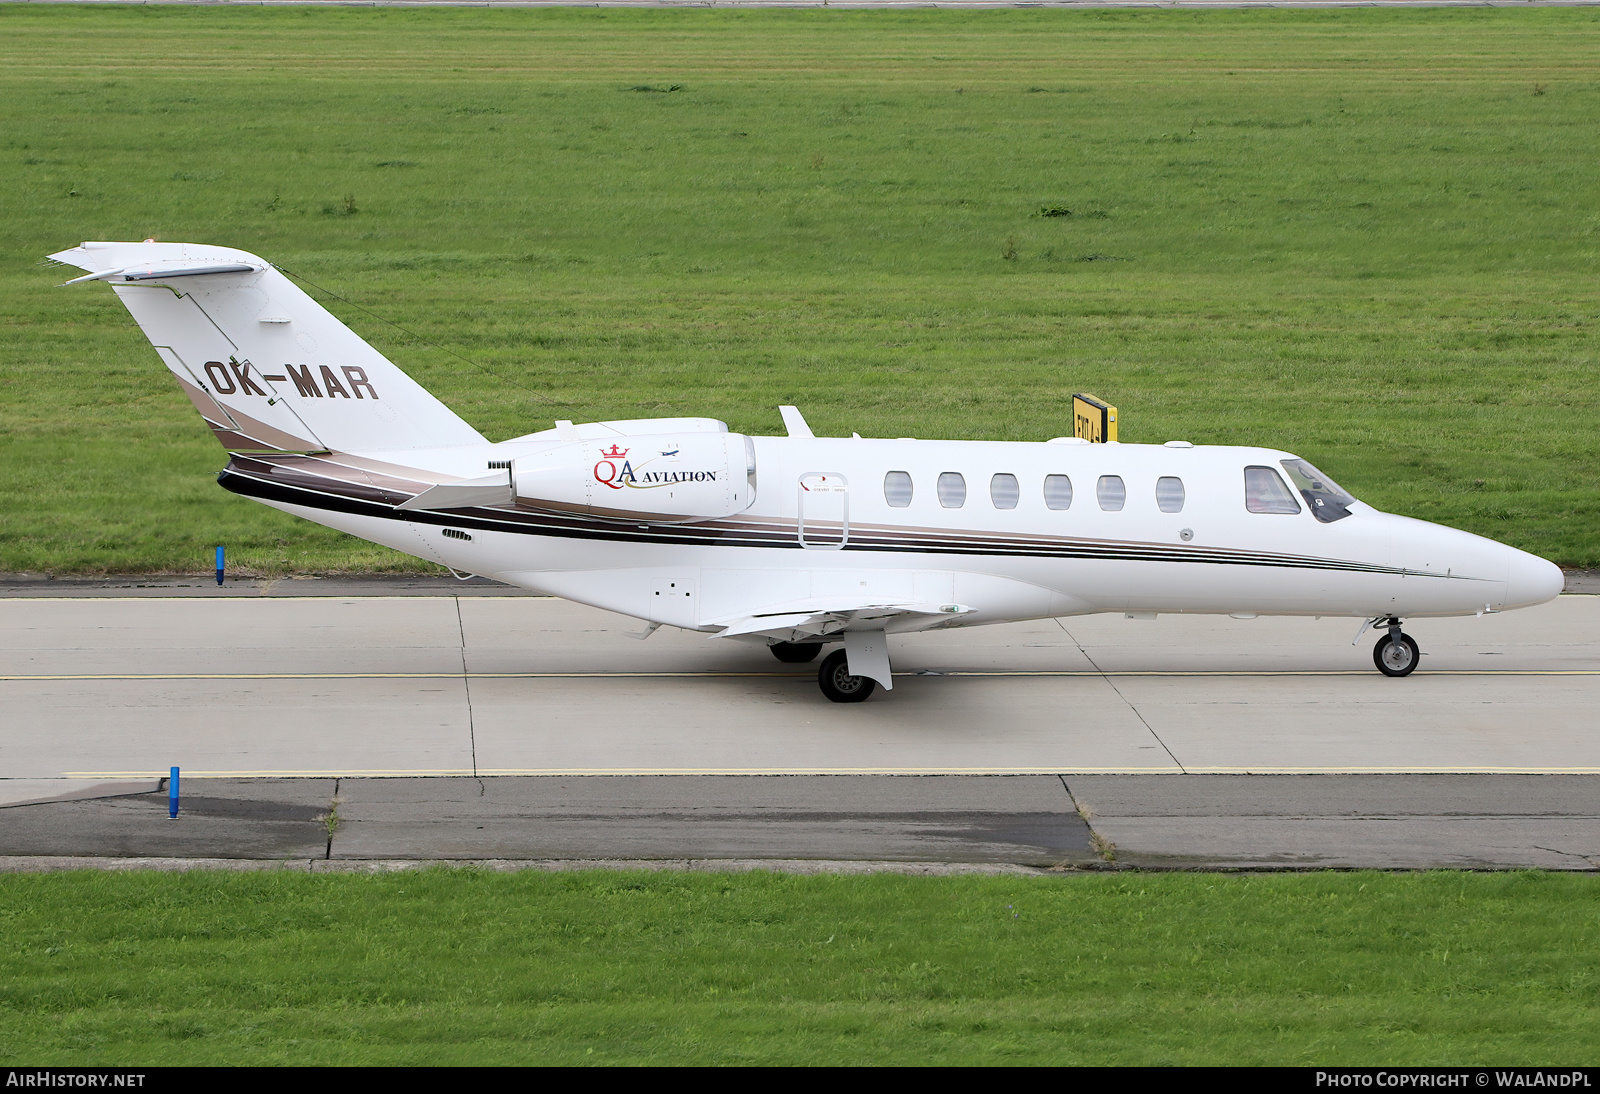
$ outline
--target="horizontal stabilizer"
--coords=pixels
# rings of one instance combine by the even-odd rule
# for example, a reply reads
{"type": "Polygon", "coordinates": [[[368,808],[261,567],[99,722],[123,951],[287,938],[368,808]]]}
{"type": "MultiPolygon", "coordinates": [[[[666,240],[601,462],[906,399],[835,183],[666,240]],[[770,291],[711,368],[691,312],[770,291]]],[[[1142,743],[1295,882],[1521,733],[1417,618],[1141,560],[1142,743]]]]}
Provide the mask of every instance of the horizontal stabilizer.
{"type": "Polygon", "coordinates": [[[511,506],[514,502],[514,495],[507,471],[493,475],[434,486],[395,507],[401,510],[437,510],[481,506],[511,506]]]}
{"type": "Polygon", "coordinates": [[[258,273],[264,266],[236,263],[217,263],[201,265],[167,265],[156,263],[100,271],[69,280],[63,285],[73,285],[99,280],[133,282],[214,274],[258,273]]]}

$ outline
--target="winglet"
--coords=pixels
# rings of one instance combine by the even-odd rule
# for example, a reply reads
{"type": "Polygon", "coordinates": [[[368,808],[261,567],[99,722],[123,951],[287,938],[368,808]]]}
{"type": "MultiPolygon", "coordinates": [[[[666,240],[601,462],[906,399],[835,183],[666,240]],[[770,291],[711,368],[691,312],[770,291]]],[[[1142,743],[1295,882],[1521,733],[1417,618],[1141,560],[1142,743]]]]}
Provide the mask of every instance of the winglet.
{"type": "Polygon", "coordinates": [[[815,435],[797,407],[789,405],[782,405],[779,409],[788,434],[792,438],[814,439],[815,435]]]}

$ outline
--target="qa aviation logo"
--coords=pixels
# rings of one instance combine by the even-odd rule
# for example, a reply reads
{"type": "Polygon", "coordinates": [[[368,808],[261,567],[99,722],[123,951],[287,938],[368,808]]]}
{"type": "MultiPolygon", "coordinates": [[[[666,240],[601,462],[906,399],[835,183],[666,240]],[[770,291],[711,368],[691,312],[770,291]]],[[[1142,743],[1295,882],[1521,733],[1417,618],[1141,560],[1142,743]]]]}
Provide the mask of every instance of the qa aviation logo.
{"type": "MultiPolygon", "coordinates": [[[[601,451],[599,461],[594,465],[593,474],[597,483],[615,490],[627,488],[651,489],[680,484],[718,481],[724,474],[716,470],[700,471],[652,471],[647,469],[653,459],[644,461],[636,470],[629,457],[630,449],[621,447],[615,443],[601,451]]],[[[660,452],[661,457],[677,456],[679,450],[675,448],[660,452]]]]}

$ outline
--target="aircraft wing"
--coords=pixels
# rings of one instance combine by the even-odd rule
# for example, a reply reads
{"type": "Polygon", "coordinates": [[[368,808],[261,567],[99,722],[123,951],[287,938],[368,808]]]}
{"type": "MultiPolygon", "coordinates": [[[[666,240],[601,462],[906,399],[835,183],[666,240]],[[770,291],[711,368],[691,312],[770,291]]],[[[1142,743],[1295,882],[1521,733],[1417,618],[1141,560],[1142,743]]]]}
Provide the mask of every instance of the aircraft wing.
{"type": "Polygon", "coordinates": [[[884,601],[851,601],[831,598],[768,606],[757,612],[713,621],[713,625],[723,626],[719,637],[759,636],[787,642],[802,642],[848,631],[917,631],[937,626],[974,610],[966,605],[884,601]]]}

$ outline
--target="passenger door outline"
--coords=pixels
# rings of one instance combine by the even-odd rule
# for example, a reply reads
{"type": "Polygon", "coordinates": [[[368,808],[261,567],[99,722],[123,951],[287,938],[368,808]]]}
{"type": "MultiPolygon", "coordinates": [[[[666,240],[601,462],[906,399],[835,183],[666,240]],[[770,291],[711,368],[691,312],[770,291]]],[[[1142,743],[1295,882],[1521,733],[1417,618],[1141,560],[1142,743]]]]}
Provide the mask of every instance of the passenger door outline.
{"type": "Polygon", "coordinates": [[[839,472],[808,472],[800,475],[797,484],[797,534],[800,545],[805,549],[822,550],[840,550],[847,544],[849,530],[848,507],[848,480],[839,472]],[[808,512],[812,523],[811,529],[807,527],[808,512]]]}

